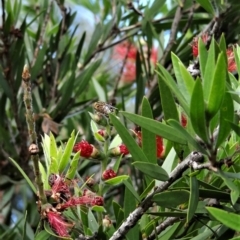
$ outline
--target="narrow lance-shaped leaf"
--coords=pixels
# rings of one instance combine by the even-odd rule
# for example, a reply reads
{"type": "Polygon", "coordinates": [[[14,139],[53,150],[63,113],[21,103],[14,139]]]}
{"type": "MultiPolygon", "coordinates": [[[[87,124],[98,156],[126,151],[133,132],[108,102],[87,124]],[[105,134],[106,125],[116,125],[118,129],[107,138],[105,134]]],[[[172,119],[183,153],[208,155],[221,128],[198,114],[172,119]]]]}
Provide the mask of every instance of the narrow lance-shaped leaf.
{"type": "Polygon", "coordinates": [[[159,74],[158,79],[158,83],[161,100],[163,110],[164,114],[164,119],[167,120],[171,118],[177,120],[178,122],[178,114],[175,101],[174,100],[172,93],[167,85],[162,79],[162,75],[159,74]]]}
{"type": "MultiPolygon", "coordinates": [[[[147,158],[148,158],[149,162],[156,163],[156,135],[148,130],[144,128],[143,127],[141,131],[142,133],[142,147],[143,151],[147,158]]],[[[151,107],[147,99],[147,98],[144,97],[142,103],[142,115],[145,117],[152,119],[153,117],[151,107]]]]}
{"type": "Polygon", "coordinates": [[[52,133],[50,131],[50,158],[51,162],[50,163],[50,167],[49,172],[52,173],[58,173],[58,158],[57,160],[58,151],[55,139],[52,133]]]}
{"type": "Polygon", "coordinates": [[[207,0],[197,0],[198,3],[209,13],[213,15],[214,15],[215,12],[213,7],[211,3],[211,1],[207,0]]]}
{"type": "Polygon", "coordinates": [[[205,105],[204,101],[202,85],[199,79],[197,79],[195,83],[195,84],[192,95],[190,106],[190,117],[193,128],[197,135],[201,138],[206,142],[210,141],[208,140],[209,138],[207,134],[207,130],[205,114],[205,105]]]}
{"type": "Polygon", "coordinates": [[[186,144],[186,140],[180,136],[176,136],[175,130],[171,127],[155,120],[147,118],[134,114],[126,112],[121,112],[124,116],[130,120],[143,128],[145,128],[150,131],[158,135],[171,141],[176,142],[182,144],[186,144]]]}
{"type": "Polygon", "coordinates": [[[223,99],[225,95],[226,85],[226,65],[223,53],[220,53],[219,57],[218,58],[214,74],[214,77],[212,83],[210,87],[209,94],[208,98],[206,99],[207,103],[207,115],[210,119],[217,113],[221,106],[223,99]]]}
{"type": "Polygon", "coordinates": [[[64,150],[64,152],[60,160],[59,167],[59,173],[62,173],[66,167],[69,162],[71,154],[72,154],[72,151],[75,140],[75,132],[74,130],[71,134],[71,136],[68,141],[64,150]]]}
{"type": "Polygon", "coordinates": [[[169,208],[173,207],[175,208],[179,205],[184,203],[188,201],[190,193],[188,192],[190,191],[182,190],[175,190],[173,191],[168,191],[157,194],[153,197],[153,201],[154,201],[160,206],[169,208]]]}
{"type": "Polygon", "coordinates": [[[216,145],[216,149],[220,146],[223,141],[225,141],[231,130],[231,127],[229,121],[232,122],[234,117],[234,110],[233,101],[230,94],[229,93],[225,93],[225,97],[224,98],[223,103],[220,110],[220,120],[218,133],[216,145]]]}
{"type": "Polygon", "coordinates": [[[239,225],[240,219],[240,215],[230,212],[225,211],[221,209],[210,207],[206,207],[206,208],[209,212],[214,218],[228,227],[239,232],[240,230],[240,223],[239,225]]]}
{"type": "Polygon", "coordinates": [[[166,171],[161,167],[156,164],[150,163],[137,162],[139,161],[132,163],[135,167],[141,171],[154,179],[156,179],[162,181],[166,181],[170,178],[169,177],[166,171]]]}
{"type": "Polygon", "coordinates": [[[76,153],[75,154],[72,160],[71,161],[69,168],[66,174],[66,179],[73,179],[75,175],[77,170],[78,164],[80,157],[80,151],[79,151],[76,153]]]}
{"type": "Polygon", "coordinates": [[[177,98],[180,104],[186,113],[188,116],[189,114],[189,106],[186,100],[183,95],[179,89],[178,85],[176,83],[172,77],[164,67],[160,65],[158,65],[159,71],[156,71],[158,75],[160,75],[162,80],[165,82],[172,92],[177,98]]]}
{"type": "MultiPolygon", "coordinates": [[[[203,77],[203,84],[204,98],[207,99],[208,99],[210,94],[210,90],[212,83],[214,75],[215,63],[215,54],[216,56],[215,49],[215,44],[214,39],[212,39],[208,53],[208,57],[205,66],[205,71],[203,77]]],[[[205,64],[203,63],[199,62],[202,64],[205,64]]]]}
{"type": "Polygon", "coordinates": [[[199,188],[198,181],[195,176],[191,176],[193,177],[190,177],[190,195],[188,207],[187,216],[187,222],[188,224],[194,215],[198,205],[199,195],[199,188]]]}

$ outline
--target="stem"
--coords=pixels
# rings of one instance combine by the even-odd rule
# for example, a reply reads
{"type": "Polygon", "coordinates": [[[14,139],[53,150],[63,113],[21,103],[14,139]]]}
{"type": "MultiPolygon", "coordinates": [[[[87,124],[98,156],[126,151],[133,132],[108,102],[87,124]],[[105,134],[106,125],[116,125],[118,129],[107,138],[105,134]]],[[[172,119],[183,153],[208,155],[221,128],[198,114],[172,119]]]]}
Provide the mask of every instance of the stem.
{"type": "Polygon", "coordinates": [[[35,180],[38,190],[40,203],[41,205],[47,203],[47,200],[44,191],[43,184],[40,171],[38,161],[39,163],[39,154],[38,156],[39,150],[37,140],[37,135],[35,129],[35,122],[33,112],[32,104],[31,87],[30,76],[29,69],[27,65],[25,65],[22,73],[22,77],[24,85],[24,102],[26,110],[26,120],[28,128],[29,135],[30,141],[29,152],[31,156],[31,160],[33,161],[33,165],[35,176],[35,180]]]}

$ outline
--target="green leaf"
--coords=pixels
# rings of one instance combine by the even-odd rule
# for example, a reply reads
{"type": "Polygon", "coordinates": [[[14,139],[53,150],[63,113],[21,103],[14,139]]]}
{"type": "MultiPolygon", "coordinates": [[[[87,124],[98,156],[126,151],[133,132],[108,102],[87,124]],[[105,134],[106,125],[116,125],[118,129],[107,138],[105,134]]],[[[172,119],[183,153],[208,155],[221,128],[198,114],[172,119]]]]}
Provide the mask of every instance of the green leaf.
{"type": "Polygon", "coordinates": [[[156,0],[152,3],[151,7],[145,9],[145,10],[144,14],[146,18],[150,20],[158,13],[159,13],[159,12],[161,8],[166,2],[165,0],[156,0]]]}
{"type": "Polygon", "coordinates": [[[119,167],[122,159],[122,155],[120,156],[119,156],[117,160],[115,162],[113,168],[112,168],[114,172],[118,172],[119,167]]]}
{"type": "Polygon", "coordinates": [[[167,85],[162,78],[162,75],[159,74],[158,77],[158,83],[161,100],[163,112],[164,114],[164,119],[167,120],[171,118],[177,120],[179,119],[178,114],[178,112],[176,106],[175,101],[173,97],[172,93],[167,85]]]}
{"type": "Polygon", "coordinates": [[[196,0],[206,11],[214,16],[215,14],[214,8],[213,7],[210,1],[211,0],[196,0]]]}
{"type": "Polygon", "coordinates": [[[81,55],[82,49],[85,39],[86,35],[86,31],[85,31],[82,36],[79,42],[76,52],[75,56],[75,60],[76,64],[77,64],[81,55]]]}
{"type": "Polygon", "coordinates": [[[213,80],[214,75],[215,63],[215,55],[216,57],[215,49],[215,45],[214,38],[212,38],[212,39],[208,53],[208,57],[206,63],[205,72],[203,78],[203,86],[204,96],[205,100],[209,99],[210,91],[213,80]]]}
{"type": "Polygon", "coordinates": [[[236,231],[240,231],[240,223],[239,225],[240,219],[240,215],[238,214],[233,213],[225,211],[221,209],[210,207],[206,207],[206,208],[211,215],[218,221],[222,223],[226,226],[236,231]]]}
{"type": "Polygon", "coordinates": [[[235,133],[239,136],[240,136],[240,126],[239,126],[236,124],[232,122],[230,122],[228,123],[232,126],[231,127],[235,133]]]}
{"type": "Polygon", "coordinates": [[[52,173],[58,173],[58,165],[59,163],[57,158],[58,156],[58,151],[55,139],[53,134],[50,131],[50,148],[49,146],[50,152],[50,167],[49,172],[52,173]]]}
{"type": "Polygon", "coordinates": [[[103,182],[107,183],[105,184],[116,185],[121,184],[123,181],[128,179],[130,177],[127,175],[121,175],[107,180],[103,182]]]}
{"type": "Polygon", "coordinates": [[[129,179],[123,181],[124,184],[136,199],[138,202],[142,202],[141,201],[140,197],[134,188],[132,184],[131,179],[127,178],[129,179]]]}
{"type": "Polygon", "coordinates": [[[149,184],[144,190],[142,194],[140,195],[140,199],[142,199],[146,197],[151,191],[155,186],[155,180],[152,180],[149,184]]]}
{"type": "Polygon", "coordinates": [[[176,142],[182,144],[186,144],[186,140],[178,136],[176,136],[174,128],[171,127],[155,120],[147,118],[134,114],[126,112],[121,112],[126,118],[138,125],[158,135],[171,141],[176,142]]]}
{"type": "MultiPolygon", "coordinates": [[[[147,158],[148,158],[149,162],[154,163],[156,163],[156,141],[156,135],[153,133],[144,128],[143,127],[141,131],[142,133],[142,149],[147,158]]],[[[142,103],[142,116],[146,117],[150,119],[153,119],[153,116],[151,107],[146,97],[144,97],[142,103]]]]}
{"type": "Polygon", "coordinates": [[[184,137],[186,140],[194,149],[199,151],[205,154],[207,154],[206,150],[198,143],[198,141],[191,136],[186,129],[181,126],[179,122],[176,121],[171,119],[171,120],[166,121],[169,123],[170,127],[171,126],[176,130],[178,134],[176,135],[181,135],[183,139],[184,137]]]}
{"type": "Polygon", "coordinates": [[[224,57],[223,53],[220,53],[219,57],[218,55],[218,58],[214,74],[214,77],[211,86],[210,85],[209,96],[205,99],[207,99],[207,116],[211,119],[217,113],[221,106],[223,99],[225,95],[226,83],[226,66],[224,57]]]}
{"type": "Polygon", "coordinates": [[[228,175],[223,174],[225,173],[219,170],[218,174],[216,175],[220,175],[222,179],[223,179],[225,183],[231,191],[230,197],[231,195],[231,201],[233,205],[236,203],[239,197],[240,193],[239,188],[226,176],[228,175]]]}
{"type": "Polygon", "coordinates": [[[179,58],[173,53],[171,53],[172,55],[172,59],[174,70],[175,75],[177,79],[177,84],[179,88],[179,89],[185,98],[188,103],[190,101],[190,97],[194,86],[194,81],[191,75],[179,58]]]}
{"type": "Polygon", "coordinates": [[[122,140],[120,136],[119,135],[118,133],[113,139],[110,144],[109,146],[109,150],[110,149],[114,148],[118,146],[122,143],[122,140]]]}
{"type": "Polygon", "coordinates": [[[163,168],[156,164],[144,162],[140,162],[137,161],[132,163],[132,165],[133,165],[138,169],[141,171],[154,179],[156,179],[162,181],[166,181],[170,178],[169,177],[167,173],[163,168]]]}
{"type": "Polygon", "coordinates": [[[102,35],[103,34],[102,29],[102,25],[100,22],[96,25],[95,30],[91,38],[91,41],[90,41],[87,53],[85,57],[85,63],[87,62],[93,53],[96,48],[100,38],[102,35]]]}
{"type": "Polygon", "coordinates": [[[47,231],[43,230],[41,231],[40,231],[34,239],[37,240],[45,240],[49,238],[50,236],[50,235],[47,231]]]}
{"type": "Polygon", "coordinates": [[[220,111],[220,119],[218,137],[217,135],[216,149],[225,141],[229,134],[231,130],[231,126],[229,122],[232,122],[234,118],[234,110],[233,101],[230,94],[229,93],[225,93],[225,95],[220,111]]]}
{"type": "Polygon", "coordinates": [[[134,160],[142,161],[144,162],[148,162],[148,160],[146,156],[136,142],[129,132],[124,126],[118,119],[117,117],[112,114],[110,114],[110,119],[112,123],[116,129],[122,140],[126,145],[134,160]]]}
{"type": "Polygon", "coordinates": [[[106,209],[102,206],[98,206],[96,205],[91,208],[92,211],[101,212],[101,213],[106,212],[106,209]]]}
{"type": "Polygon", "coordinates": [[[25,173],[23,169],[19,166],[17,162],[11,158],[8,159],[12,162],[22,175],[29,185],[34,193],[37,194],[37,191],[35,187],[32,182],[25,173]]]}
{"type": "Polygon", "coordinates": [[[194,215],[198,205],[199,199],[199,188],[198,181],[195,176],[191,177],[190,178],[190,196],[188,205],[187,216],[187,222],[188,224],[194,215]]]}
{"type": "Polygon", "coordinates": [[[179,88],[175,81],[169,73],[164,67],[159,64],[158,66],[159,70],[160,71],[156,71],[158,75],[160,75],[162,80],[166,83],[172,92],[177,98],[180,104],[188,116],[189,114],[189,105],[183,95],[179,89],[179,88]]]}
{"type": "Polygon", "coordinates": [[[205,142],[209,142],[209,138],[207,132],[206,122],[205,115],[205,107],[203,93],[202,85],[199,79],[197,79],[193,90],[192,95],[190,106],[190,117],[192,125],[193,128],[197,135],[205,141],[205,142]]]}
{"type": "Polygon", "coordinates": [[[70,157],[72,153],[73,148],[75,141],[75,132],[74,130],[71,134],[71,136],[68,141],[65,148],[61,158],[60,160],[59,167],[59,173],[62,173],[65,169],[68,163],[69,163],[70,157]]]}
{"type": "Polygon", "coordinates": [[[78,164],[80,157],[80,151],[79,151],[76,153],[75,154],[72,160],[71,161],[69,168],[66,174],[66,177],[64,178],[68,179],[72,179],[74,178],[77,171],[78,164]]]}
{"type": "Polygon", "coordinates": [[[153,201],[157,203],[159,206],[163,207],[170,208],[174,207],[175,208],[181,204],[182,204],[188,201],[189,199],[190,194],[189,191],[183,190],[176,190],[172,191],[168,191],[157,194],[153,197],[153,201]]]}
{"type": "MultiPolygon", "coordinates": [[[[84,68],[84,69],[79,76],[75,79],[75,83],[74,87],[76,88],[75,91],[75,96],[77,96],[77,97],[85,91],[85,89],[88,85],[89,81],[90,81],[92,76],[96,70],[97,70],[100,65],[102,60],[100,59],[91,64],[88,68],[84,68]]],[[[68,93],[69,95],[69,92],[68,93]]]]}

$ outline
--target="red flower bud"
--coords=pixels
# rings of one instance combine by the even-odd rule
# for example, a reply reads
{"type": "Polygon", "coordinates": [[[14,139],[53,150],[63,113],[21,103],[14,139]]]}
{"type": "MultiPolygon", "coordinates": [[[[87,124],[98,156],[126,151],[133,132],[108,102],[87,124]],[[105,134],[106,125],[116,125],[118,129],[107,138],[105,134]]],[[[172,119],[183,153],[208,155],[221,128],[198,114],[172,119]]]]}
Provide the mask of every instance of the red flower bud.
{"type": "Polygon", "coordinates": [[[102,179],[105,180],[106,180],[116,177],[117,175],[112,169],[108,169],[104,171],[102,175],[102,179]]]}
{"type": "Polygon", "coordinates": [[[73,151],[76,152],[80,151],[80,155],[83,157],[87,158],[91,157],[94,158],[98,156],[99,154],[98,150],[91,144],[90,145],[87,141],[83,140],[80,142],[75,144],[73,148],[73,151]]]}
{"type": "Polygon", "coordinates": [[[111,152],[114,156],[118,156],[122,155],[124,156],[128,154],[129,154],[129,152],[126,146],[127,145],[122,144],[120,145],[119,146],[112,149],[111,148],[111,152]]]}

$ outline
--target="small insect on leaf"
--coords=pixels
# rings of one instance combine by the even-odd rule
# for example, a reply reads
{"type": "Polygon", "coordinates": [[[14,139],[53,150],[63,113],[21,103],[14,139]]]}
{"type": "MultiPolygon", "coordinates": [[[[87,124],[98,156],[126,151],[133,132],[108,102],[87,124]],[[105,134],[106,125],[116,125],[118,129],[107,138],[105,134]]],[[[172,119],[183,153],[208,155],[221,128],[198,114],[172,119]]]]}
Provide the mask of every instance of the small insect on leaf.
{"type": "Polygon", "coordinates": [[[101,101],[96,101],[98,102],[93,103],[93,107],[95,111],[104,115],[104,116],[108,116],[111,113],[117,112],[118,109],[109,104],[106,103],[101,101]]]}

